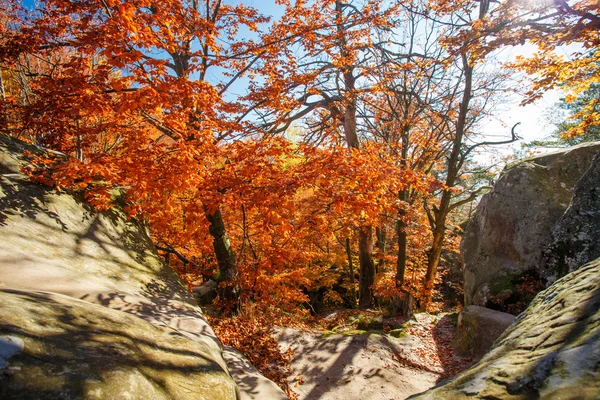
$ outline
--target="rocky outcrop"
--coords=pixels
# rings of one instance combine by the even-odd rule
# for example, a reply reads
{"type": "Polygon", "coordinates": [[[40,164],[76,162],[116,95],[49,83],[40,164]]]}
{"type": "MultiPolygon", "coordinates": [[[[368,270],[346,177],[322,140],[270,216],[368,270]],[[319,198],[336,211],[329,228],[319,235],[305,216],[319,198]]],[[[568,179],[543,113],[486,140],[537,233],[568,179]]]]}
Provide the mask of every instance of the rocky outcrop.
{"type": "Polygon", "coordinates": [[[41,292],[0,289],[0,340],[14,343],[14,351],[6,359],[0,375],[0,398],[5,399],[182,399],[236,399],[236,386],[223,367],[220,356],[200,341],[188,339],[174,331],[164,330],[129,314],[66,296],[41,292]]]}
{"type": "Polygon", "coordinates": [[[553,228],[550,244],[546,250],[541,274],[547,283],[550,283],[590,261],[600,257],[600,152],[594,159],[590,167],[576,185],[573,198],[569,207],[553,228]]]}
{"type": "Polygon", "coordinates": [[[515,321],[514,315],[478,306],[471,305],[463,309],[459,315],[455,340],[453,344],[458,353],[463,356],[469,356],[479,360],[490,349],[497,338],[515,321]]]}
{"type": "MultiPolygon", "coordinates": [[[[172,329],[202,343],[220,356],[220,345],[192,296],[173,271],[162,263],[144,227],[136,220],[128,219],[118,206],[104,212],[97,212],[75,196],[33,183],[25,176],[17,172],[0,174],[0,288],[52,292],[83,300],[134,315],[158,326],[172,329]]],[[[17,158],[27,145],[0,136],[0,152],[17,158]]],[[[29,151],[39,151],[35,148],[28,147],[29,151]]]]}
{"type": "Polygon", "coordinates": [[[470,399],[600,399],[600,300],[600,258],[564,277],[539,294],[527,309],[499,339],[492,350],[483,357],[480,362],[470,369],[458,375],[451,381],[416,397],[423,400],[470,399]]]}
{"type": "Polygon", "coordinates": [[[562,151],[525,160],[508,167],[501,175],[491,192],[483,196],[477,208],[476,213],[467,226],[461,247],[465,266],[465,305],[493,306],[490,302],[491,297],[500,296],[506,299],[513,297],[510,301],[517,302],[519,293],[514,287],[518,284],[526,285],[529,279],[539,279],[543,248],[550,243],[550,233],[554,225],[567,208],[572,198],[574,186],[590,165],[593,158],[600,150],[600,143],[592,143],[578,146],[562,151]]]}
{"type": "MultiPolygon", "coordinates": [[[[143,225],[126,217],[118,206],[104,212],[94,211],[78,197],[36,184],[20,173],[20,167],[25,161],[22,151],[39,152],[35,147],[0,135],[0,318],[0,398],[85,398],[181,399],[185,398],[234,399],[239,396],[239,391],[229,373],[220,344],[191,294],[172,270],[162,263],[143,225]],[[14,351],[22,343],[23,349],[14,351]]],[[[260,393],[260,387],[249,388],[255,393],[260,393]]],[[[269,390],[277,388],[271,381],[269,390]]]]}

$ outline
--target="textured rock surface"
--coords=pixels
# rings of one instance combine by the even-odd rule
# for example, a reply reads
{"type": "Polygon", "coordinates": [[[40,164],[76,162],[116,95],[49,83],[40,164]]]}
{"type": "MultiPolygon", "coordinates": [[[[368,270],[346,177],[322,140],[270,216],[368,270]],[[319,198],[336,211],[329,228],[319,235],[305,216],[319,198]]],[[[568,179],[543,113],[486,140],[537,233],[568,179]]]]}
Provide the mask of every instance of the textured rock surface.
{"type": "MultiPolygon", "coordinates": [[[[396,337],[373,331],[354,331],[324,336],[322,331],[314,332],[290,328],[284,328],[279,331],[279,343],[283,350],[292,349],[294,354],[291,364],[293,378],[289,380],[294,391],[304,400],[371,400],[404,399],[434,386],[439,377],[437,373],[413,367],[420,364],[418,354],[428,351],[423,342],[417,335],[408,335],[396,337]],[[403,362],[394,361],[402,358],[403,362]]],[[[423,315],[423,321],[414,323],[422,328],[430,323],[429,316],[423,315]]]]}
{"type": "Polygon", "coordinates": [[[287,395],[276,385],[271,381],[261,374],[243,354],[230,346],[224,346],[223,355],[228,365],[231,374],[239,386],[241,395],[239,400],[260,400],[264,399],[275,400],[284,400],[288,399],[287,395]]]}
{"type": "Polygon", "coordinates": [[[0,290],[0,336],[23,343],[23,348],[9,357],[0,374],[0,398],[5,399],[179,399],[236,399],[236,385],[209,348],[200,342],[188,339],[174,331],[168,332],[132,315],[65,296],[41,292],[6,290],[0,290]]]}
{"type": "Polygon", "coordinates": [[[490,349],[497,338],[514,322],[515,318],[513,315],[478,306],[473,305],[464,308],[459,315],[457,330],[454,345],[457,351],[464,356],[468,356],[479,359],[490,349]]]}
{"type": "Polygon", "coordinates": [[[594,159],[590,167],[576,185],[572,202],[564,215],[560,217],[553,230],[550,244],[545,252],[544,264],[541,274],[547,283],[551,283],[580,266],[600,257],[600,152],[594,159]]]}
{"type": "MultiPolygon", "coordinates": [[[[17,173],[0,174],[0,287],[27,290],[36,290],[63,294],[135,315],[157,325],[174,329],[203,342],[219,353],[220,346],[210,327],[188,291],[173,271],[165,266],[158,256],[143,226],[134,220],[128,220],[120,209],[115,207],[106,212],[98,213],[73,196],[31,182],[24,176],[17,173]]],[[[0,136],[0,147],[4,144],[5,137],[0,136]]],[[[11,154],[1,148],[0,153],[11,154]]]]}
{"type": "Polygon", "coordinates": [[[482,358],[480,362],[470,369],[456,376],[452,381],[416,397],[420,399],[569,399],[600,399],[600,300],[600,258],[564,277],[539,294],[525,312],[520,315],[514,325],[508,328],[496,343],[493,349],[482,358]]]}
{"type": "MultiPolygon", "coordinates": [[[[186,358],[186,363],[208,364],[221,371],[220,380],[229,398],[236,398],[235,385],[228,374],[220,345],[192,296],[172,270],[164,266],[157,254],[143,226],[134,220],[127,220],[123,212],[117,207],[99,214],[74,196],[32,183],[18,171],[23,161],[22,150],[40,151],[34,147],[8,139],[0,134],[0,289],[20,290],[33,302],[37,291],[56,293],[72,297],[75,305],[60,304],[64,308],[72,307],[77,314],[78,332],[89,330],[85,345],[100,346],[118,320],[130,314],[130,322],[140,327],[145,326],[158,342],[141,342],[138,346],[168,346],[167,339],[186,337],[195,353],[186,358]],[[100,318],[93,317],[97,324],[85,323],[85,315],[78,310],[87,309],[77,299],[103,306],[108,319],[114,321],[103,327],[100,318]],[[162,336],[153,334],[152,326],[164,332],[162,336]]],[[[43,341],[53,339],[51,332],[46,336],[33,333],[46,328],[31,325],[29,320],[20,320],[23,326],[0,317],[0,322],[3,332],[24,329],[29,333],[14,334],[25,341],[25,354],[41,346],[53,347],[43,341]]],[[[11,369],[10,378],[36,386],[36,380],[26,374],[32,371],[43,375],[61,369],[62,358],[57,357],[55,366],[49,358],[36,369],[22,367],[21,372],[11,369]]],[[[127,372],[144,387],[144,357],[129,359],[127,368],[139,367],[138,375],[127,372]]],[[[66,313],[65,319],[57,322],[61,338],[68,341],[70,316],[66,313]]],[[[96,362],[93,358],[81,363],[82,369],[96,362]]],[[[50,318],[50,310],[40,311],[40,318],[50,318]]],[[[210,398],[211,393],[196,393],[197,398],[210,398]]],[[[18,393],[11,393],[9,398],[21,398],[18,393]]],[[[45,319],[33,320],[52,325],[45,319]]],[[[70,376],[74,378],[79,373],[75,369],[70,376]]],[[[189,388],[197,388],[196,384],[190,381],[189,388]]],[[[5,308],[5,301],[0,301],[1,309],[5,308]]],[[[38,296],[36,302],[42,305],[43,301],[38,296]]],[[[18,314],[18,304],[12,310],[18,314]]],[[[110,385],[110,380],[98,379],[110,385]]],[[[72,398],[82,398],[75,392],[72,398]]]]}
{"type": "Polygon", "coordinates": [[[488,302],[490,297],[510,289],[514,280],[529,272],[539,273],[543,248],[550,242],[550,233],[557,220],[566,210],[572,197],[574,186],[588,168],[595,154],[600,151],[600,142],[578,146],[559,152],[522,161],[507,168],[498,180],[491,192],[483,196],[474,216],[468,224],[461,246],[465,265],[465,305],[489,306],[488,302]]]}

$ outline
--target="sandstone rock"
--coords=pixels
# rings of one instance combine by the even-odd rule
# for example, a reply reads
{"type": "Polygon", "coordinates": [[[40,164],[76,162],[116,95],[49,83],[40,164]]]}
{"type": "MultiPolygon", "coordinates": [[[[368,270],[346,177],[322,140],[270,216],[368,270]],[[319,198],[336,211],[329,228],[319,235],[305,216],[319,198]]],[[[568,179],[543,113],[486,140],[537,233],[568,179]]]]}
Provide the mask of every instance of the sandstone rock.
{"type": "Polygon", "coordinates": [[[288,399],[287,395],[272,381],[264,377],[241,352],[229,346],[225,346],[223,355],[229,367],[232,376],[238,384],[241,393],[240,400],[260,400],[264,399],[275,400],[284,400],[288,399]]]}
{"type": "Polygon", "coordinates": [[[416,397],[421,400],[472,399],[600,399],[600,301],[600,258],[555,282],[551,287],[539,293],[531,304],[504,333],[498,340],[492,350],[488,353],[473,367],[458,375],[449,382],[416,397]]]}
{"type": "Polygon", "coordinates": [[[217,354],[221,351],[219,343],[192,296],[173,271],[163,264],[144,228],[138,221],[127,219],[123,211],[117,207],[102,213],[97,212],[75,197],[31,182],[21,175],[0,175],[0,287],[27,290],[36,290],[63,294],[135,315],[156,325],[178,331],[211,347],[217,354]]]}
{"type": "Polygon", "coordinates": [[[483,196],[474,216],[468,224],[461,246],[465,264],[465,305],[490,306],[489,298],[509,289],[512,293],[502,293],[508,297],[515,293],[513,286],[523,275],[539,276],[543,248],[550,242],[550,233],[555,223],[568,207],[576,183],[588,168],[595,154],[600,151],[600,143],[595,142],[578,146],[555,153],[529,159],[515,164],[507,168],[498,180],[491,192],[483,196]]]}
{"type": "Polygon", "coordinates": [[[490,349],[497,338],[514,322],[515,318],[513,315],[478,306],[472,305],[464,308],[459,315],[456,336],[454,343],[456,350],[463,356],[468,356],[479,359],[490,349]]]}
{"type": "Polygon", "coordinates": [[[9,138],[4,135],[0,135],[0,174],[21,174],[21,167],[28,162],[27,158],[24,155],[25,151],[34,154],[42,154],[40,153],[51,154],[57,157],[64,157],[64,154],[54,151],[41,148],[29,143],[14,139],[9,138]]]}
{"type": "MultiPolygon", "coordinates": [[[[156,346],[168,345],[170,338],[184,337],[193,342],[185,345],[195,349],[201,349],[205,361],[227,372],[227,365],[222,356],[221,346],[192,295],[171,269],[165,266],[157,254],[144,225],[135,220],[127,219],[121,208],[115,207],[105,212],[96,212],[77,196],[58,191],[31,182],[20,170],[27,161],[22,153],[24,149],[36,153],[44,150],[0,135],[0,289],[57,293],[105,307],[105,312],[118,320],[123,312],[131,315],[131,322],[142,329],[150,329],[149,335],[157,335],[152,326],[165,332],[156,346]],[[153,325],[143,325],[144,320],[153,325]]],[[[139,383],[139,394],[132,394],[133,398],[143,398],[148,382],[144,376],[144,358],[127,359],[126,376],[139,383]]],[[[30,379],[61,370],[62,366],[54,364],[50,358],[45,358],[45,364],[37,363],[35,368],[22,366],[22,371],[35,373],[30,379]]],[[[82,323],[77,332],[89,329],[89,345],[93,347],[102,343],[94,343],[96,326],[82,323]]],[[[53,336],[35,336],[35,347],[52,347],[53,336]]],[[[225,392],[229,392],[233,382],[226,372],[219,379],[225,392]]],[[[2,349],[9,348],[6,340],[0,340],[0,364],[7,361],[2,349]]],[[[190,354],[182,368],[192,362],[205,362],[191,359],[196,355],[190,354]]],[[[27,375],[10,370],[18,379],[27,380],[27,375]]],[[[211,394],[198,392],[195,398],[210,398],[211,394]]],[[[146,399],[169,398],[167,394],[146,397],[146,399]]],[[[31,332],[42,328],[34,325],[28,325],[31,332]]],[[[68,326],[61,326],[62,333],[69,334],[68,326]]],[[[32,345],[23,335],[14,334],[19,338],[32,345]]],[[[95,363],[94,359],[81,361],[85,364],[95,363]]],[[[74,380],[78,376],[75,369],[71,376],[74,380]]],[[[22,398],[13,392],[10,398],[22,398]]],[[[44,320],[35,320],[40,323],[51,324],[44,320]]],[[[4,303],[0,300],[0,309],[4,309],[4,303]]],[[[102,340],[113,340],[104,335],[102,340]]],[[[46,313],[47,320],[53,314],[46,313]]],[[[62,362],[59,356],[55,363],[62,362]]],[[[35,358],[26,358],[33,363],[35,358]]],[[[193,383],[190,388],[199,388],[193,383]]],[[[112,398],[111,394],[102,398],[112,398]]]]}
{"type": "Polygon", "coordinates": [[[594,159],[590,167],[576,185],[571,203],[564,215],[560,217],[552,232],[550,245],[546,248],[544,264],[540,273],[547,283],[551,283],[580,266],[600,257],[600,152],[594,159]]]}
{"type": "Polygon", "coordinates": [[[203,305],[211,303],[215,299],[217,295],[217,287],[218,285],[216,281],[212,280],[208,280],[206,283],[200,286],[193,287],[192,290],[199,304],[203,305]]]}
{"type": "Polygon", "coordinates": [[[172,332],[168,332],[132,315],[65,296],[41,292],[8,290],[0,290],[0,337],[13,338],[13,350],[0,371],[0,398],[7,400],[12,399],[136,399],[145,400],[178,399],[236,399],[236,387],[226,369],[215,360],[215,355],[208,346],[172,332]]]}

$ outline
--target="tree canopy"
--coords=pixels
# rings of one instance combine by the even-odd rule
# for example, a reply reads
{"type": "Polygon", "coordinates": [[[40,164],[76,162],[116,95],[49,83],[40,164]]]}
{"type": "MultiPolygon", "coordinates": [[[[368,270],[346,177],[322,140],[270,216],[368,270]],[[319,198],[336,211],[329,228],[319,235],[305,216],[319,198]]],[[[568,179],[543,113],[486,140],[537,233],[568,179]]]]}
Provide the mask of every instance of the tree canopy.
{"type": "Polygon", "coordinates": [[[474,200],[484,187],[469,184],[474,149],[517,141],[516,125],[497,141],[482,138],[482,122],[510,86],[509,75],[518,69],[532,77],[523,102],[536,101],[548,88],[566,89],[565,103],[573,115],[562,131],[570,138],[596,134],[600,115],[598,108],[600,6],[595,0],[526,2],[504,1],[383,2],[370,0],[276,1],[284,13],[276,19],[244,2],[165,0],[45,1],[30,9],[15,1],[3,0],[0,18],[0,62],[1,82],[0,131],[61,152],[64,156],[34,159],[33,178],[63,190],[82,191],[93,206],[103,210],[115,204],[116,191],[124,192],[127,212],[147,223],[158,248],[192,286],[211,278],[219,281],[219,305],[231,311],[253,305],[267,312],[307,313],[317,302],[352,307],[389,302],[409,313],[415,299],[422,309],[433,306],[435,285],[455,253],[461,207],[474,200]],[[540,51],[496,68],[489,61],[497,50],[526,43],[535,45],[540,51]],[[567,59],[553,50],[564,45],[577,46],[567,59]]]}

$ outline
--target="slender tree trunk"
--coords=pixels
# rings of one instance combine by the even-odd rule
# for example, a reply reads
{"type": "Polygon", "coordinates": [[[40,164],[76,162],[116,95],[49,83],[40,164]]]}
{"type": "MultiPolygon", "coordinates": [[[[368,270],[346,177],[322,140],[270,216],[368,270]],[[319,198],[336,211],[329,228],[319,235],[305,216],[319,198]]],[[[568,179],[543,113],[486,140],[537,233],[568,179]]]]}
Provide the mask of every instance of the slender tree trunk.
{"type": "MultiPolygon", "coordinates": [[[[398,249],[397,258],[396,277],[395,275],[396,287],[399,288],[404,284],[407,264],[407,252],[408,236],[406,231],[407,225],[404,219],[406,215],[406,210],[402,208],[398,210],[398,220],[396,225],[398,249]]],[[[399,199],[402,201],[406,201],[408,197],[408,188],[399,192],[399,199]]]]}
{"type": "Polygon", "coordinates": [[[407,264],[407,240],[406,225],[403,221],[399,220],[397,223],[398,248],[396,272],[395,280],[396,282],[396,287],[399,288],[404,284],[407,264]]]}
{"type": "Polygon", "coordinates": [[[349,269],[349,274],[351,286],[352,304],[352,308],[355,308],[357,303],[357,298],[356,294],[355,281],[354,270],[353,266],[351,246],[350,242],[350,238],[346,238],[346,250],[348,259],[349,269]]]}
{"type": "MultiPolygon", "coordinates": [[[[407,266],[407,258],[408,236],[406,231],[407,225],[404,221],[405,211],[404,209],[399,210],[398,220],[396,225],[398,241],[398,248],[396,272],[395,280],[396,288],[402,292],[402,297],[393,299],[394,303],[395,312],[400,311],[404,316],[408,317],[412,315],[414,299],[412,294],[402,288],[405,282],[407,266]]],[[[400,197],[402,200],[407,193],[401,194],[400,197]]]]}
{"type": "Polygon", "coordinates": [[[6,100],[6,94],[5,90],[4,81],[2,75],[2,70],[0,70],[0,92],[2,99],[3,102],[7,101],[6,100]]]}
{"type": "MultiPolygon", "coordinates": [[[[229,240],[221,212],[219,206],[212,214],[205,205],[204,209],[206,217],[209,223],[209,232],[213,239],[213,247],[218,265],[219,269],[219,294],[221,299],[233,303],[235,310],[239,309],[239,302],[240,288],[238,282],[239,273],[235,254],[229,240]]],[[[180,49],[180,53],[170,53],[178,78],[183,79],[189,79],[190,69],[191,49],[191,45],[189,42],[186,49],[180,49]]],[[[207,19],[211,19],[215,21],[220,9],[220,2],[218,2],[213,10],[212,15],[207,14],[207,19]]],[[[206,60],[207,54],[204,53],[203,65],[206,67],[206,60]]],[[[203,80],[206,71],[202,70],[200,78],[203,80]]],[[[189,135],[188,140],[193,139],[193,135],[189,135]]],[[[197,9],[197,2],[192,8],[197,9]]],[[[209,13],[209,7],[207,7],[207,13],[209,13]]]]}
{"type": "Polygon", "coordinates": [[[387,233],[386,228],[383,224],[381,227],[376,227],[376,235],[377,239],[376,246],[378,248],[380,255],[376,268],[375,273],[378,274],[384,270],[385,264],[385,256],[387,244],[387,233]]]}
{"type": "Polygon", "coordinates": [[[237,266],[235,253],[232,248],[226,232],[220,208],[217,208],[215,212],[211,214],[205,209],[205,213],[210,225],[208,230],[213,238],[213,246],[218,264],[219,268],[219,294],[223,300],[234,302],[236,309],[238,305],[237,303],[240,293],[240,289],[237,280],[239,273],[237,266]]]}
{"type": "MultiPolygon", "coordinates": [[[[402,297],[393,299],[394,303],[395,312],[401,311],[402,315],[407,317],[412,315],[413,311],[413,304],[414,300],[412,294],[402,289],[405,281],[407,266],[407,256],[408,240],[407,225],[405,218],[407,213],[405,208],[410,196],[410,188],[407,187],[400,191],[398,197],[401,203],[398,213],[398,220],[396,225],[398,249],[395,282],[396,288],[402,292],[402,297]]],[[[405,125],[402,130],[401,141],[402,145],[401,152],[401,158],[400,162],[403,170],[408,169],[408,153],[410,129],[410,125],[405,125]]]]}
{"type": "Polygon", "coordinates": [[[432,245],[428,253],[428,261],[426,274],[424,283],[425,297],[422,307],[425,312],[431,303],[436,274],[438,269],[444,242],[445,234],[445,220],[443,225],[442,225],[433,232],[433,236],[432,245]]]}
{"type": "MultiPolygon", "coordinates": [[[[445,184],[446,187],[450,188],[454,187],[464,160],[462,154],[466,125],[470,102],[472,98],[473,67],[466,52],[460,53],[464,77],[464,87],[452,145],[451,153],[447,163],[447,174],[445,184]]],[[[428,256],[428,264],[424,283],[425,293],[425,298],[421,308],[426,311],[432,300],[432,295],[437,271],[439,264],[444,242],[446,227],[446,219],[452,207],[452,195],[450,191],[444,191],[440,200],[440,204],[434,212],[433,218],[430,216],[433,237],[432,244],[428,256]]],[[[485,1],[480,3],[480,8],[479,19],[484,18],[488,10],[489,2],[485,1]]]]}
{"type": "MultiPolygon", "coordinates": [[[[446,227],[446,220],[451,208],[452,193],[447,190],[442,193],[439,205],[435,211],[432,220],[432,244],[428,256],[428,262],[426,274],[424,282],[425,296],[421,308],[426,311],[431,303],[435,279],[444,243],[446,227]]],[[[464,89],[453,141],[451,153],[447,165],[447,174],[445,183],[446,187],[451,188],[455,185],[463,160],[461,153],[470,101],[472,97],[472,79],[473,67],[470,65],[467,54],[463,53],[461,57],[464,75],[464,89]]]]}
{"type": "MultiPolygon", "coordinates": [[[[374,282],[375,274],[375,269],[372,254],[372,226],[363,226],[361,222],[359,229],[359,264],[360,269],[359,276],[359,305],[366,308],[372,306],[373,291],[371,287],[374,282]]],[[[353,74],[354,70],[354,65],[345,65],[341,68],[344,84],[344,116],[343,124],[344,132],[348,148],[350,150],[359,148],[359,142],[357,132],[357,97],[355,85],[356,79],[353,74]]],[[[343,15],[344,5],[342,0],[336,0],[335,4],[337,17],[335,22],[337,31],[339,35],[339,40],[338,45],[342,58],[348,60],[352,59],[350,51],[348,47],[346,36],[346,32],[343,21],[343,15]]]]}
{"type": "Polygon", "coordinates": [[[81,135],[77,135],[76,140],[76,157],[79,161],[83,161],[83,156],[82,141],[82,137],[81,135]]]}
{"type": "Polygon", "coordinates": [[[375,266],[372,257],[372,250],[373,246],[372,235],[372,226],[364,226],[360,228],[359,235],[359,259],[360,263],[359,286],[359,308],[368,308],[372,306],[373,302],[373,291],[371,287],[374,283],[375,271],[375,266]]]}

